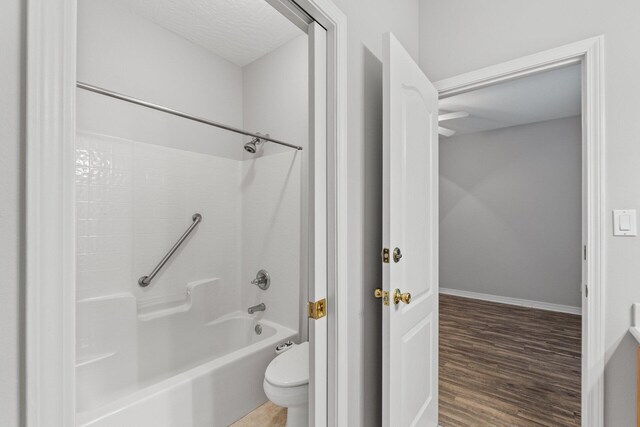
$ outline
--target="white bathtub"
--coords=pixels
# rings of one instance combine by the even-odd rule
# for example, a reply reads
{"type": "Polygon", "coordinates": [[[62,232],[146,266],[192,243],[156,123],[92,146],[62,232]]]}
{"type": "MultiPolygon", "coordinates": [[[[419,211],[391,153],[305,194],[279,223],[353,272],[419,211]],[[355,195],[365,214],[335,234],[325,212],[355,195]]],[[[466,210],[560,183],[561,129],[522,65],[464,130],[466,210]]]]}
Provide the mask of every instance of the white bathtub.
{"type": "Polygon", "coordinates": [[[79,332],[80,347],[77,366],[78,392],[78,410],[76,426],[113,427],[196,427],[227,426],[268,400],[261,388],[266,367],[275,356],[275,345],[297,337],[296,331],[275,323],[239,312],[230,313],[210,322],[203,322],[203,311],[196,306],[195,301],[201,300],[202,307],[208,307],[206,298],[198,298],[181,309],[173,309],[159,316],[131,316],[125,307],[135,303],[128,294],[82,301],[78,305],[78,316],[96,319],[97,325],[79,332]],[[254,330],[258,322],[262,327],[262,333],[258,335],[254,330]],[[114,311],[120,313],[117,319],[110,317],[114,311]],[[106,338],[101,331],[108,331],[106,338]],[[132,322],[138,326],[131,329],[132,322]]]}

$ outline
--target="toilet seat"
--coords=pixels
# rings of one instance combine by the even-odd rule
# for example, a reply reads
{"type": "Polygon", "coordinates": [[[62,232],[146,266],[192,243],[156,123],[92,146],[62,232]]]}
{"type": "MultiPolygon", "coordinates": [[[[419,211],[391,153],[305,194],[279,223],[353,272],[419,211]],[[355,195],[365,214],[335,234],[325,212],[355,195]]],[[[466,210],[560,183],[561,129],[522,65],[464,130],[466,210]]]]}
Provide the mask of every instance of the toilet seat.
{"type": "Polygon", "coordinates": [[[309,343],[305,342],[299,345],[295,345],[290,349],[274,358],[266,369],[263,384],[264,391],[269,400],[276,405],[287,408],[287,416],[286,427],[307,427],[309,419],[308,403],[309,395],[309,343]]]}
{"type": "Polygon", "coordinates": [[[268,366],[265,373],[265,380],[272,385],[278,387],[295,387],[307,385],[309,381],[309,343],[305,342],[299,345],[295,345],[289,350],[277,356],[268,366]]]}

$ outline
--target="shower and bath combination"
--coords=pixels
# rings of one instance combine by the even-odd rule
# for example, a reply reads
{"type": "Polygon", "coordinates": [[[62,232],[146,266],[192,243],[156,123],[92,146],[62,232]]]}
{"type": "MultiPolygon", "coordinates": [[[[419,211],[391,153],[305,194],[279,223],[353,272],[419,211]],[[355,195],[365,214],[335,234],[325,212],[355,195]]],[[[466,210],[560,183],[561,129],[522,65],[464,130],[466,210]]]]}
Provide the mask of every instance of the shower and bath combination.
{"type": "MultiPolygon", "coordinates": [[[[275,348],[289,342],[286,353],[307,336],[307,323],[301,301],[306,285],[303,260],[307,250],[301,225],[306,224],[307,156],[297,150],[308,150],[308,36],[304,34],[264,54],[268,60],[255,64],[223,57],[142,16],[133,0],[131,12],[104,0],[81,2],[77,93],[78,121],[74,164],[77,222],[77,274],[75,369],[75,422],[79,427],[100,424],[154,426],[191,424],[195,427],[229,426],[269,401],[263,388],[268,365],[277,356],[275,348]],[[144,61],[128,62],[134,52],[149,52],[144,61]],[[107,42],[119,49],[102,49],[107,42]],[[101,16],[109,10],[108,23],[101,16]],[[273,87],[286,89],[273,93],[273,87]]],[[[249,0],[246,7],[272,7],[261,0],[249,0]]],[[[206,7],[227,7],[223,0],[209,0],[206,7]]],[[[188,7],[201,2],[176,1],[188,7]]]]}
{"type": "MultiPolygon", "coordinates": [[[[244,150],[254,155],[260,146],[266,141],[292,148],[302,151],[303,147],[291,144],[277,139],[271,138],[269,134],[263,135],[259,133],[255,133],[193,115],[146,101],[86,83],[77,81],[75,87],[109,97],[169,114],[208,125],[244,135],[253,137],[252,140],[244,144],[244,150]]],[[[139,286],[143,287],[147,287],[159,271],[165,264],[195,227],[201,220],[201,214],[194,214],[193,219],[193,223],[189,228],[149,275],[140,277],[138,281],[139,286]]],[[[252,283],[256,284],[264,290],[269,286],[267,272],[266,277],[266,282],[262,282],[265,278],[256,277],[261,281],[252,283]]]]}

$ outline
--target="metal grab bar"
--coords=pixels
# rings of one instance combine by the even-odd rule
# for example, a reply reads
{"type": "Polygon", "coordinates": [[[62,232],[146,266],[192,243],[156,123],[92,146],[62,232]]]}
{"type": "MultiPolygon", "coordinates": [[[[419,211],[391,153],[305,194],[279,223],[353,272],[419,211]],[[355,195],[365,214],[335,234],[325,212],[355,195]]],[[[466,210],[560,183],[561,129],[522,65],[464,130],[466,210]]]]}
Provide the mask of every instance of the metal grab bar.
{"type": "Polygon", "coordinates": [[[152,271],[149,275],[143,276],[138,279],[139,286],[144,287],[148,286],[157,274],[167,262],[180,246],[197,225],[201,222],[202,218],[201,214],[195,213],[192,217],[193,223],[189,227],[157,265],[152,271]]]}

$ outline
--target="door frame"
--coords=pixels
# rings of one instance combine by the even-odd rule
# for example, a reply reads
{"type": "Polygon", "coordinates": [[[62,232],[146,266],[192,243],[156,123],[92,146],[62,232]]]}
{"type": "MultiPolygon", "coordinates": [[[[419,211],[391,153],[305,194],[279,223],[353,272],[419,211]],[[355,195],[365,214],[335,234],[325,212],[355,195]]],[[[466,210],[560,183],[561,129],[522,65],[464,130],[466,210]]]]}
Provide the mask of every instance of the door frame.
{"type": "MultiPolygon", "coordinates": [[[[75,217],[74,168],[76,55],[76,22],[77,0],[27,0],[27,25],[26,204],[26,426],[43,426],[63,427],[75,425],[75,217]]],[[[346,16],[329,0],[270,0],[282,3],[281,13],[288,9],[294,14],[301,10],[327,30],[327,197],[323,208],[327,213],[327,265],[328,337],[327,420],[336,425],[347,418],[347,246],[346,236],[347,202],[347,61],[346,16]]]]}
{"type": "Polygon", "coordinates": [[[559,47],[438,81],[434,83],[441,99],[458,94],[514,79],[578,63],[582,63],[582,155],[583,243],[587,247],[583,260],[582,310],[582,427],[602,427],[604,423],[604,405],[605,329],[604,316],[605,280],[604,271],[605,253],[604,248],[606,227],[605,202],[605,126],[604,83],[604,37],[602,35],[559,47]]]}

